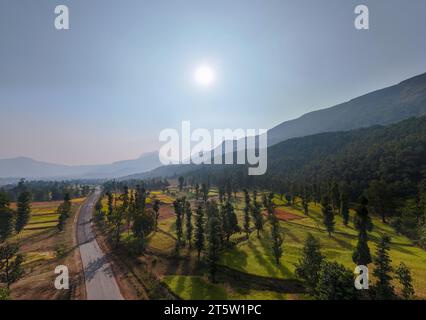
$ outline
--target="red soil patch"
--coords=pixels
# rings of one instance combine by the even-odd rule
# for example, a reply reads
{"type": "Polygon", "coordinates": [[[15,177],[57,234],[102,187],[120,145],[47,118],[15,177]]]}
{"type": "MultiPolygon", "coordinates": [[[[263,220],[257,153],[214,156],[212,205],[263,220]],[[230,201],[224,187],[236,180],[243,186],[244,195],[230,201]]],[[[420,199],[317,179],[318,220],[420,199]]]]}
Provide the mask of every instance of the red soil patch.
{"type": "Polygon", "coordinates": [[[174,208],[172,206],[168,205],[164,205],[160,206],[159,214],[159,220],[164,220],[169,218],[175,216],[174,208]]]}
{"type": "MultiPolygon", "coordinates": [[[[291,213],[279,208],[275,208],[275,213],[278,219],[282,221],[288,221],[300,219],[303,219],[303,217],[295,214],[291,213]]],[[[268,214],[267,211],[264,211],[265,216],[266,215],[268,214]]]]}

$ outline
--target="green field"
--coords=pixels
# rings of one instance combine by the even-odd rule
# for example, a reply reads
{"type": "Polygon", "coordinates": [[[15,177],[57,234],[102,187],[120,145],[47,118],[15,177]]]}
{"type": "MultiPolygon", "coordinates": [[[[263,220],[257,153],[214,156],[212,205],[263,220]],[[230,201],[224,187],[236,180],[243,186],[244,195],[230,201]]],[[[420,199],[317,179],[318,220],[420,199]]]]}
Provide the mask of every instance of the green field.
{"type": "MultiPolygon", "coordinates": [[[[220,260],[220,265],[230,268],[239,272],[256,276],[281,279],[295,279],[295,265],[301,257],[302,249],[306,238],[309,232],[320,240],[322,251],[326,258],[341,263],[351,270],[355,268],[352,258],[352,254],[357,242],[357,233],[353,226],[353,212],[351,212],[351,219],[348,227],[344,226],[340,216],[336,215],[335,233],[330,237],[322,225],[322,216],[320,206],[311,204],[308,217],[304,216],[300,207],[296,206],[286,206],[285,202],[276,197],[274,201],[278,208],[302,218],[279,223],[284,236],[283,253],[279,267],[275,262],[271,251],[269,226],[267,223],[259,239],[254,231],[251,235],[249,241],[244,241],[233,247],[224,251],[220,260]]],[[[382,232],[392,236],[390,255],[395,268],[402,261],[411,269],[417,298],[426,298],[426,251],[413,245],[409,239],[396,233],[389,225],[383,224],[378,217],[373,217],[374,228],[370,235],[369,247],[374,256],[376,250],[375,243],[382,232]]],[[[245,291],[244,293],[235,291],[223,284],[212,284],[203,278],[183,275],[166,275],[162,280],[174,293],[185,299],[192,299],[196,296],[201,299],[217,298],[222,299],[232,299],[264,297],[268,299],[288,299],[295,296],[263,291],[257,292],[245,291]]],[[[165,231],[174,235],[174,217],[160,222],[160,228],[165,231]]],[[[242,226],[242,200],[239,201],[237,214],[242,226]]],[[[160,247],[160,237],[151,243],[156,247],[160,247]]],[[[168,238],[167,248],[170,248],[172,239],[168,238]]],[[[234,237],[242,236],[238,234],[234,237]]],[[[399,284],[395,283],[396,288],[399,284]]]]}
{"type": "MultiPolygon", "coordinates": [[[[31,204],[31,212],[30,219],[28,223],[20,234],[14,236],[12,239],[17,240],[24,239],[32,235],[34,235],[47,230],[57,228],[59,216],[56,212],[58,207],[63,201],[47,201],[45,202],[35,202],[31,204]]],[[[78,198],[76,199],[72,199],[71,201],[73,205],[78,206],[84,202],[85,198],[78,198]]],[[[16,210],[16,204],[12,202],[11,208],[16,210]]]]}
{"type": "Polygon", "coordinates": [[[301,297],[293,294],[286,294],[269,291],[253,290],[249,289],[233,288],[217,284],[213,284],[204,278],[197,276],[165,276],[162,281],[180,297],[186,300],[267,300],[292,300],[301,297]]]}

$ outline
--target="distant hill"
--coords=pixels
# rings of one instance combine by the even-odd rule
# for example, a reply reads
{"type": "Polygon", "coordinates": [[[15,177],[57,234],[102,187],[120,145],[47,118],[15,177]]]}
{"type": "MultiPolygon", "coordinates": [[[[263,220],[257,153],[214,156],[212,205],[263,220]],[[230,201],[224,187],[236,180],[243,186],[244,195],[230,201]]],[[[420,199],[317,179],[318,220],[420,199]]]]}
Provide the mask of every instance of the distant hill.
{"type": "Polygon", "coordinates": [[[306,114],[297,119],[284,122],[268,131],[268,143],[270,146],[292,138],[306,136],[324,132],[328,132],[345,131],[377,125],[386,125],[398,122],[411,117],[416,117],[426,114],[426,73],[411,78],[393,86],[373,92],[338,105],[306,114]]]}
{"type": "Polygon", "coordinates": [[[78,179],[82,178],[89,179],[97,179],[116,178],[125,175],[142,172],[149,171],[161,165],[157,152],[144,154],[137,159],[131,160],[120,161],[110,164],[101,165],[73,166],[61,165],[38,161],[30,158],[22,157],[10,159],[0,159],[0,178],[16,178],[39,179],[78,179]]]}
{"type": "Polygon", "coordinates": [[[160,161],[158,152],[152,152],[141,155],[139,158],[131,160],[125,160],[112,163],[112,164],[96,166],[91,168],[84,175],[85,178],[117,178],[122,176],[132,174],[139,172],[146,172],[152,170],[161,166],[162,165],[160,161]]]}
{"type": "Polygon", "coordinates": [[[19,158],[5,159],[0,159],[0,177],[5,178],[21,177],[26,178],[49,177],[62,176],[66,176],[72,174],[76,174],[79,170],[78,168],[74,168],[70,166],[60,165],[37,161],[33,159],[24,157],[17,157],[19,158]]]}
{"type": "Polygon", "coordinates": [[[280,187],[283,181],[300,183],[315,183],[326,184],[332,180],[346,183],[355,196],[361,194],[372,180],[382,180],[393,189],[395,194],[402,196],[415,194],[419,183],[426,178],[426,116],[415,118],[410,118],[399,123],[386,126],[378,126],[350,131],[325,133],[287,140],[268,148],[268,170],[266,176],[247,176],[247,167],[243,165],[187,165],[163,167],[131,178],[169,177],[177,175],[181,175],[201,181],[208,179],[213,184],[228,178],[242,187],[251,188],[255,184],[261,187],[276,189],[280,187]]]}
{"type": "MultiPolygon", "coordinates": [[[[344,103],[328,108],[323,109],[308,113],[296,119],[284,122],[273,128],[268,131],[268,147],[292,138],[307,136],[325,132],[330,132],[347,131],[360,128],[364,128],[376,125],[386,125],[399,122],[408,118],[421,116],[426,114],[426,73],[424,73],[404,81],[396,85],[372,92],[344,103]]],[[[238,148],[234,145],[234,151],[238,148]]]]}
{"type": "MultiPolygon", "coordinates": [[[[275,127],[268,131],[268,145],[273,146],[281,142],[294,138],[311,136],[319,133],[348,131],[361,128],[365,128],[377,125],[387,125],[399,122],[412,117],[419,117],[426,114],[426,72],[424,74],[411,78],[402,82],[397,85],[373,92],[339,105],[309,113],[297,119],[285,122],[275,127]]],[[[169,176],[183,174],[195,169],[195,165],[175,165],[173,166],[160,167],[150,172],[133,175],[129,178],[139,179],[163,176],[169,176]]],[[[269,152],[269,164],[273,163],[279,155],[269,152]]]]}
{"type": "Polygon", "coordinates": [[[292,181],[315,181],[326,182],[330,179],[345,182],[354,190],[360,193],[366,188],[370,180],[383,180],[394,187],[397,192],[403,194],[416,194],[415,186],[426,177],[426,116],[411,118],[398,123],[386,126],[377,126],[345,132],[324,133],[300,138],[296,138],[280,143],[269,148],[268,176],[279,176],[292,181]]]}
{"type": "MultiPolygon", "coordinates": [[[[394,86],[379,90],[327,109],[324,109],[309,113],[297,119],[284,122],[268,131],[268,145],[272,146],[289,139],[308,136],[326,132],[348,131],[360,128],[365,128],[376,125],[389,125],[413,117],[418,117],[426,114],[426,73],[404,81],[394,86]]],[[[122,177],[126,178],[141,178],[182,174],[194,169],[193,165],[172,166],[162,167],[157,152],[143,155],[137,159],[121,161],[112,164],[85,166],[68,166],[46,163],[27,158],[20,158],[0,160],[0,178],[13,178],[68,179],[81,178],[94,179],[98,178],[105,179],[122,177]]]]}

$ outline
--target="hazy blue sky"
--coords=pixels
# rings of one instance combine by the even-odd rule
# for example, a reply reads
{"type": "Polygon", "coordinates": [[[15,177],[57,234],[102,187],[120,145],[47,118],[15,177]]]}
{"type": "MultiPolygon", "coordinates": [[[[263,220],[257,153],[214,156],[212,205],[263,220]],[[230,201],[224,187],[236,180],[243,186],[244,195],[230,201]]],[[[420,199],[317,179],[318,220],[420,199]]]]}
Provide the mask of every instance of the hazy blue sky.
{"type": "Polygon", "coordinates": [[[154,150],[159,147],[158,134],[164,128],[179,128],[182,120],[191,120],[192,127],[221,128],[269,128],[310,111],[334,105],[373,90],[385,87],[426,71],[426,0],[290,0],[150,0],[89,0],[58,1],[32,0],[0,0],[0,158],[27,156],[46,161],[70,164],[106,163],[117,160],[137,157],[141,153],[154,150]],[[194,69],[203,62],[210,65],[217,71],[217,81],[211,88],[201,88],[193,82],[194,69]],[[54,27],[54,7],[59,4],[69,5],[71,31],[57,31],[54,27]],[[357,4],[367,4],[370,9],[370,31],[359,31],[354,28],[354,9],[357,4]]]}

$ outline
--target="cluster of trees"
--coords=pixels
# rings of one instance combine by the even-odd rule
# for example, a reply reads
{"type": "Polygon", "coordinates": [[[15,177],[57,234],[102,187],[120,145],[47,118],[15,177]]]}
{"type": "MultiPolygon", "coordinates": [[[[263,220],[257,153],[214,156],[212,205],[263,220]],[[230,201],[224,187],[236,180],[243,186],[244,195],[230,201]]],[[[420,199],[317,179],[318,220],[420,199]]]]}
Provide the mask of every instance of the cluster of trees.
{"type": "MultiPolygon", "coordinates": [[[[299,182],[274,179],[274,190],[280,195],[281,199],[285,197],[289,205],[294,205],[296,200],[300,200],[303,209],[306,215],[309,215],[309,202],[322,203],[324,222],[327,230],[331,234],[334,230],[334,215],[340,214],[346,226],[350,221],[349,209],[358,207],[364,198],[366,210],[373,214],[378,215],[384,223],[389,224],[399,233],[406,235],[421,247],[426,248],[426,179],[418,183],[417,189],[407,198],[398,198],[392,190],[392,186],[384,180],[371,180],[367,185],[366,189],[360,191],[357,200],[353,199],[353,191],[348,183],[334,179],[319,183],[306,180],[299,182]]],[[[217,184],[219,191],[219,196],[234,194],[241,188],[239,181],[232,175],[224,177],[218,173],[215,177],[206,176],[201,181],[217,184]]],[[[192,178],[197,187],[199,183],[197,179],[192,178]]],[[[252,185],[249,190],[254,190],[252,185]]]]}
{"type": "Polygon", "coordinates": [[[133,237],[131,242],[132,248],[132,252],[136,254],[140,254],[144,252],[146,245],[146,238],[157,228],[160,205],[159,201],[155,198],[151,208],[147,208],[147,198],[148,194],[144,186],[139,184],[135,186],[135,189],[130,189],[125,184],[118,195],[108,191],[105,194],[107,201],[107,209],[105,213],[102,209],[102,196],[99,200],[95,207],[97,217],[105,224],[113,242],[117,246],[120,244],[122,232],[125,226],[130,234],[132,230],[133,237]]]}
{"type": "Polygon", "coordinates": [[[348,206],[364,196],[369,200],[368,205],[370,212],[381,216],[384,223],[390,223],[397,231],[406,235],[422,246],[426,248],[425,187],[426,129],[426,117],[409,119],[387,127],[379,126],[345,132],[325,133],[288,140],[268,148],[268,172],[262,176],[248,176],[246,165],[205,165],[186,167],[183,175],[188,182],[194,184],[206,183],[218,186],[225,185],[233,190],[268,190],[288,197],[290,203],[296,195],[302,199],[305,210],[308,211],[306,198],[319,203],[324,195],[330,188],[330,184],[336,185],[337,180],[340,193],[331,193],[329,201],[334,210],[339,202],[335,196],[339,194],[343,198],[344,212],[348,212],[348,206]]]}
{"type": "Polygon", "coordinates": [[[235,213],[232,204],[229,202],[219,205],[213,201],[206,201],[203,205],[199,205],[196,211],[195,220],[195,228],[193,228],[192,219],[192,211],[191,204],[184,197],[173,202],[176,215],[176,233],[177,237],[176,244],[176,254],[179,254],[181,248],[187,245],[191,251],[193,245],[197,251],[198,261],[200,261],[202,252],[206,262],[207,262],[210,275],[213,282],[215,282],[215,277],[217,270],[217,265],[221,251],[225,245],[229,245],[231,235],[236,232],[240,231],[235,213]],[[185,220],[185,234],[183,226],[185,220]]]}
{"type": "MultiPolygon", "coordinates": [[[[375,257],[371,254],[369,246],[369,234],[374,226],[368,210],[374,210],[386,224],[396,218],[389,215],[388,207],[379,191],[387,189],[379,181],[373,181],[355,204],[349,202],[350,196],[347,185],[333,181],[323,185],[295,184],[291,184],[291,192],[286,193],[281,189],[279,195],[280,199],[286,198],[288,205],[295,205],[297,200],[301,204],[305,214],[309,216],[309,203],[313,202],[321,204],[325,229],[331,236],[334,232],[335,216],[341,215],[345,225],[352,223],[354,228],[358,231],[358,242],[352,257],[355,265],[367,265],[374,263],[374,275],[377,280],[368,297],[355,290],[353,272],[339,263],[327,261],[321,253],[319,241],[309,234],[307,238],[302,257],[297,265],[296,275],[305,281],[310,293],[319,299],[354,299],[358,298],[389,299],[397,298],[392,282],[395,277],[402,285],[402,298],[412,300],[414,293],[410,271],[403,262],[394,271],[388,254],[390,239],[385,234],[378,242],[375,257]],[[349,218],[349,206],[355,207],[355,216],[352,222],[349,218]]],[[[274,193],[262,193],[262,199],[258,199],[257,190],[244,189],[244,217],[242,226],[239,225],[234,206],[237,199],[237,184],[229,177],[219,180],[218,189],[219,201],[209,200],[209,190],[215,177],[199,183],[198,179],[192,179],[188,191],[196,201],[192,203],[185,197],[179,198],[173,203],[176,216],[176,254],[180,253],[181,249],[185,247],[196,250],[199,263],[203,261],[207,264],[211,280],[215,282],[220,256],[224,248],[233,245],[232,235],[244,232],[249,242],[250,236],[254,231],[259,238],[268,222],[270,249],[278,265],[283,254],[284,233],[280,229],[274,206],[274,193]],[[266,211],[267,215],[262,214],[266,211]]],[[[148,234],[156,229],[156,219],[158,219],[159,201],[154,201],[150,213],[141,217],[139,237],[143,239],[148,234]]],[[[124,203],[137,203],[136,198],[144,199],[140,203],[144,209],[146,197],[146,189],[140,188],[129,196],[125,188],[123,194],[118,198],[122,203],[119,207],[127,206],[124,203]]],[[[115,199],[107,193],[109,214],[113,215],[115,199]]],[[[182,187],[188,187],[184,178],[178,180],[182,187]]],[[[417,207],[424,202],[425,197],[420,197],[416,203],[417,207]]]]}
{"type": "Polygon", "coordinates": [[[393,299],[397,298],[392,282],[394,275],[401,285],[402,289],[401,295],[403,299],[412,299],[415,293],[412,284],[411,272],[404,263],[401,263],[395,271],[391,265],[391,260],[389,256],[389,249],[390,239],[387,235],[383,235],[379,240],[377,247],[377,251],[374,260],[374,269],[373,274],[377,280],[371,288],[367,291],[357,291],[354,286],[354,273],[339,263],[327,261],[321,252],[319,240],[308,234],[303,250],[303,254],[296,267],[296,274],[299,278],[303,279],[310,294],[321,300],[346,300],[372,298],[372,299],[385,300],[393,299]]]}
{"type": "MultiPolygon", "coordinates": [[[[395,271],[391,266],[388,253],[390,239],[385,234],[379,242],[375,260],[373,259],[369,246],[369,233],[373,228],[372,220],[369,214],[369,209],[379,215],[384,223],[388,223],[390,216],[392,222],[405,220],[400,216],[395,219],[392,215],[392,201],[387,202],[388,188],[380,181],[374,180],[362,194],[355,205],[355,216],[353,222],[354,227],[358,232],[358,242],[352,257],[355,265],[366,265],[375,262],[374,276],[378,279],[373,289],[370,298],[377,299],[391,299],[396,298],[395,290],[392,286],[392,271],[403,286],[402,295],[404,299],[411,299],[414,294],[410,270],[402,263],[395,271]]],[[[340,264],[326,261],[319,251],[319,242],[309,235],[304,251],[304,256],[300,262],[296,272],[299,276],[305,280],[312,294],[321,299],[348,299],[359,298],[359,294],[353,288],[353,273],[340,264]],[[334,290],[337,286],[343,290],[334,290]]],[[[324,226],[330,236],[334,233],[335,215],[341,215],[346,227],[351,222],[349,218],[349,197],[347,185],[333,182],[324,186],[312,185],[292,185],[291,190],[285,197],[289,205],[295,205],[295,199],[300,199],[305,214],[309,216],[309,203],[313,201],[321,204],[324,226]]],[[[252,221],[259,236],[263,226],[264,220],[261,213],[262,207],[257,200],[257,191],[253,190],[253,204],[249,192],[245,188],[244,224],[242,230],[249,236],[251,231],[250,226],[252,221]]],[[[271,230],[271,248],[278,264],[282,253],[283,234],[279,231],[279,224],[273,208],[273,193],[263,196],[263,208],[267,209],[271,230]]],[[[207,251],[207,260],[211,267],[209,272],[215,272],[215,260],[211,258],[217,254],[215,238],[220,240],[216,243],[223,244],[224,224],[219,223],[217,228],[206,228],[208,232],[214,230],[220,235],[216,238],[208,233],[208,239],[213,241],[212,249],[207,251]]],[[[218,186],[220,202],[224,201],[224,208],[231,204],[232,198],[236,199],[236,192],[228,176],[218,186]]],[[[410,206],[415,208],[414,212],[418,212],[415,225],[420,219],[424,224],[426,197],[423,188],[415,202],[409,201],[410,206]]],[[[214,216],[215,211],[211,209],[212,203],[208,202],[208,207],[214,216]]],[[[215,215],[220,223],[221,214],[215,215]]],[[[284,196],[284,192],[280,192],[281,200],[284,196]]],[[[406,225],[402,223],[398,227],[402,228],[406,225]]],[[[198,190],[197,182],[194,189],[198,190]]],[[[421,188],[426,185],[422,183],[421,188]]],[[[201,206],[198,211],[202,210],[201,206]]]]}
{"type": "Polygon", "coordinates": [[[142,180],[133,179],[124,181],[120,181],[114,180],[108,181],[103,184],[103,190],[106,192],[115,193],[119,193],[123,192],[124,188],[126,187],[130,189],[134,189],[138,187],[142,187],[148,192],[152,190],[161,190],[165,191],[168,186],[170,185],[167,179],[151,178],[153,179],[148,179],[141,181],[142,180]]]}
{"type": "Polygon", "coordinates": [[[253,201],[251,198],[249,192],[245,189],[245,210],[244,223],[242,227],[239,225],[233,202],[237,195],[232,196],[232,192],[219,192],[219,203],[213,200],[208,199],[209,190],[207,184],[203,183],[200,192],[198,184],[195,185],[196,199],[201,201],[196,201],[197,207],[195,211],[195,223],[193,223],[193,210],[189,201],[184,197],[177,199],[174,203],[174,208],[176,215],[176,233],[177,237],[176,246],[176,254],[179,254],[181,248],[187,246],[191,250],[194,246],[197,253],[199,262],[203,253],[203,258],[208,266],[209,273],[212,281],[215,281],[217,266],[222,250],[227,247],[233,244],[231,238],[233,234],[244,232],[249,242],[250,240],[250,234],[256,229],[258,238],[261,232],[264,228],[265,222],[262,212],[265,208],[268,213],[268,218],[271,228],[271,251],[276,259],[278,265],[282,254],[283,235],[279,227],[279,222],[275,214],[273,200],[273,194],[264,197],[263,204],[257,200],[257,192],[253,191],[253,201]],[[251,227],[253,221],[254,228],[251,227]]]}
{"type": "MultiPolygon", "coordinates": [[[[323,224],[330,237],[333,234],[335,225],[335,214],[341,214],[344,225],[349,226],[349,208],[348,197],[345,187],[340,187],[336,182],[332,182],[328,187],[321,199],[321,205],[323,217],[323,224]]],[[[359,199],[355,211],[355,216],[353,222],[354,228],[358,233],[358,241],[352,256],[352,259],[355,265],[367,265],[373,262],[372,257],[368,243],[369,241],[369,233],[373,228],[373,224],[368,209],[369,201],[363,194],[359,199]]],[[[380,211],[383,222],[386,222],[386,213],[388,212],[384,207],[386,206],[385,201],[377,188],[381,185],[374,183],[370,187],[364,194],[368,195],[373,203],[370,207],[374,209],[378,214],[380,211]]],[[[301,197],[305,213],[309,214],[308,205],[312,198],[310,195],[309,188],[305,186],[298,196],[301,197]]]]}
{"type": "Polygon", "coordinates": [[[391,222],[396,231],[407,236],[423,248],[426,249],[426,179],[419,184],[418,191],[413,197],[405,200],[401,206],[397,209],[394,217],[391,222]]]}
{"type": "Polygon", "coordinates": [[[31,210],[31,195],[29,191],[24,188],[19,195],[17,201],[17,209],[13,211],[10,207],[10,202],[8,194],[1,190],[0,191],[0,243],[4,242],[7,238],[11,236],[14,232],[19,233],[22,231],[27,224],[30,218],[31,210]]]}
{"type": "Polygon", "coordinates": [[[89,185],[86,185],[79,181],[65,181],[61,182],[55,181],[26,181],[22,178],[17,185],[8,185],[4,187],[4,192],[6,192],[11,201],[16,201],[24,189],[31,193],[32,201],[36,202],[51,201],[59,201],[64,199],[65,195],[68,195],[71,199],[75,198],[86,197],[90,193],[91,189],[89,185]]]}

